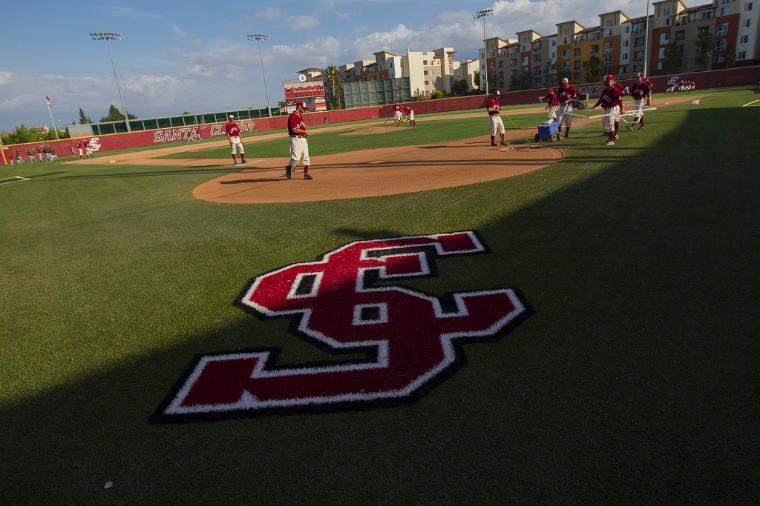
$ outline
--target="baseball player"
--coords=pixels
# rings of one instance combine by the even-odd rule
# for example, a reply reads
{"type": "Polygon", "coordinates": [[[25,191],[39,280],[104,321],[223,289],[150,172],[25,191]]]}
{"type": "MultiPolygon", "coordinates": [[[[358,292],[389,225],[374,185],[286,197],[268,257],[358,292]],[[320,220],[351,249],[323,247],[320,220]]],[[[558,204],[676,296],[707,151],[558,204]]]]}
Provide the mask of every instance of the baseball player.
{"type": "Polygon", "coordinates": [[[85,144],[85,152],[86,158],[93,158],[93,150],[90,141],[86,141],[85,144]]]}
{"type": "Polygon", "coordinates": [[[623,112],[623,103],[622,98],[623,94],[622,87],[616,84],[614,75],[609,74],[604,77],[605,87],[599,99],[593,108],[602,105],[604,112],[602,119],[602,124],[604,129],[608,136],[607,145],[614,145],[618,137],[618,132],[620,120],[620,116],[623,112]]]}
{"type": "Polygon", "coordinates": [[[563,78],[557,94],[559,105],[559,118],[561,123],[557,132],[561,134],[562,124],[565,124],[565,131],[564,136],[560,135],[561,138],[568,138],[572,123],[573,102],[577,97],[577,93],[574,87],[569,82],[569,78],[563,78]]]}
{"type": "Polygon", "coordinates": [[[241,163],[245,164],[246,162],[244,154],[245,154],[243,145],[240,139],[240,126],[235,121],[235,115],[229,115],[229,120],[224,127],[224,131],[230,143],[231,149],[231,153],[233,161],[233,165],[237,165],[237,161],[236,156],[238,148],[239,148],[241,159],[241,163]]]}
{"type": "Polygon", "coordinates": [[[416,126],[414,110],[410,105],[404,105],[402,111],[403,115],[407,116],[409,126],[416,126]]]}
{"type": "Polygon", "coordinates": [[[304,123],[304,119],[302,115],[306,107],[305,102],[299,101],[296,105],[296,109],[288,118],[288,126],[290,149],[290,162],[286,167],[285,178],[291,179],[293,170],[295,169],[300,159],[303,158],[304,180],[311,180],[314,178],[309,174],[310,162],[307,138],[308,134],[304,123]]]}
{"type": "Polygon", "coordinates": [[[394,114],[393,119],[394,117],[395,126],[399,126],[401,124],[402,116],[402,107],[401,103],[397,101],[397,102],[394,103],[394,114]]]}
{"type": "Polygon", "coordinates": [[[554,123],[557,119],[558,105],[558,98],[556,90],[553,88],[551,88],[548,94],[539,98],[542,100],[546,100],[547,117],[546,124],[554,123]]]}
{"type": "Polygon", "coordinates": [[[633,130],[635,124],[638,123],[640,131],[644,129],[644,114],[642,110],[644,106],[645,102],[650,102],[651,90],[651,82],[647,79],[645,79],[642,73],[637,73],[637,81],[631,86],[630,93],[634,100],[634,110],[635,114],[632,124],[627,126],[629,130],[633,130]]]}
{"type": "Polygon", "coordinates": [[[76,145],[77,147],[77,151],[79,159],[82,159],[84,152],[84,144],[82,141],[78,141],[76,145]]]}
{"type": "Polygon", "coordinates": [[[486,107],[489,115],[490,129],[491,146],[496,146],[495,139],[496,132],[498,132],[500,136],[502,146],[506,146],[507,144],[505,140],[505,128],[502,120],[500,116],[501,107],[499,98],[501,94],[499,90],[495,90],[491,98],[487,99],[486,103],[486,107]]]}

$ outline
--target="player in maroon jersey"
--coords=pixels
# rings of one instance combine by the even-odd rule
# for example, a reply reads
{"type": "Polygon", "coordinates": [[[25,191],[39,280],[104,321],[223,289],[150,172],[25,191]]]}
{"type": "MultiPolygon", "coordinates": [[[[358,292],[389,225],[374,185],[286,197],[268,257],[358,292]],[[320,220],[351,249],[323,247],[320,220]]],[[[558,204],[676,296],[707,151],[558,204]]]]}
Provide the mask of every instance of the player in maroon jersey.
{"type": "Polygon", "coordinates": [[[608,140],[607,145],[614,145],[618,137],[618,133],[620,120],[620,116],[623,112],[623,101],[622,103],[623,92],[622,87],[616,84],[614,75],[608,74],[604,79],[605,87],[598,101],[593,107],[594,109],[601,105],[604,111],[602,118],[602,124],[608,136],[608,140]]]}
{"type": "Polygon", "coordinates": [[[565,126],[565,131],[564,136],[561,135],[560,137],[568,138],[572,122],[573,102],[577,97],[578,95],[575,88],[570,83],[568,78],[563,78],[557,93],[559,105],[558,117],[561,123],[557,133],[561,133],[561,127],[563,123],[565,126]]]}
{"type": "Polygon", "coordinates": [[[286,168],[285,177],[290,180],[292,176],[292,172],[296,167],[300,159],[303,159],[304,180],[311,180],[314,178],[309,174],[310,162],[307,137],[308,135],[302,114],[306,108],[306,102],[299,101],[294,112],[288,118],[288,127],[290,150],[290,161],[286,168]]]}
{"type": "Polygon", "coordinates": [[[644,129],[644,116],[643,109],[645,102],[647,102],[651,94],[651,82],[647,79],[645,79],[642,73],[638,73],[637,78],[638,80],[630,87],[630,93],[634,101],[634,110],[635,116],[632,124],[627,126],[629,130],[633,130],[635,124],[638,123],[640,129],[644,129]]]}
{"type": "Polygon", "coordinates": [[[559,106],[557,91],[553,88],[551,88],[546,96],[540,97],[542,101],[546,101],[547,117],[546,123],[554,123],[557,119],[557,114],[559,106]]]}
{"type": "Polygon", "coordinates": [[[230,143],[232,159],[233,159],[233,165],[237,165],[236,155],[238,150],[240,151],[241,161],[242,165],[246,163],[245,156],[245,151],[240,138],[240,134],[241,130],[239,125],[235,121],[235,115],[229,115],[229,121],[224,126],[224,131],[230,143]]]}
{"type": "Polygon", "coordinates": [[[496,146],[495,139],[496,133],[499,133],[501,146],[507,146],[505,138],[505,128],[500,115],[501,110],[500,99],[501,92],[496,89],[491,97],[487,99],[486,106],[489,116],[490,132],[491,146],[496,146]]]}

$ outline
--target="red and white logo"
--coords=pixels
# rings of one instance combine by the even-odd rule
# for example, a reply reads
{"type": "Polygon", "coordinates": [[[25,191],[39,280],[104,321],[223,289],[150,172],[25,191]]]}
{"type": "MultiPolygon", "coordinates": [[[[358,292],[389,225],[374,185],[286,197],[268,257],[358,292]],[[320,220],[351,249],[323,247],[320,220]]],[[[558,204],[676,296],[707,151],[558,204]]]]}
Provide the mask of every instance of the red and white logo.
{"type": "Polygon", "coordinates": [[[430,383],[461,367],[463,355],[457,343],[492,339],[527,314],[526,306],[514,289],[496,289],[457,293],[441,298],[389,283],[401,279],[435,276],[435,257],[485,253],[485,246],[474,232],[462,232],[353,242],[330,252],[317,261],[293,264],[253,278],[237,303],[240,307],[259,316],[291,318],[297,325],[296,335],[333,352],[366,353],[366,360],[303,366],[289,366],[277,363],[278,349],[263,349],[199,356],[181,385],[156,414],[156,421],[169,421],[286,411],[355,407],[390,402],[401,402],[418,397],[430,383]]]}

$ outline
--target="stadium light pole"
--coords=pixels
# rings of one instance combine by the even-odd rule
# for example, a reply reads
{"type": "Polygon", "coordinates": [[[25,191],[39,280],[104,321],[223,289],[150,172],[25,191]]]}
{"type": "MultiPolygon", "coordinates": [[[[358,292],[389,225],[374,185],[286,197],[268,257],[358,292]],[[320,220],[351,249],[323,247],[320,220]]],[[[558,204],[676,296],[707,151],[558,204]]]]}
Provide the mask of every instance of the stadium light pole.
{"type": "Polygon", "coordinates": [[[649,28],[649,20],[650,0],[647,0],[646,4],[645,27],[645,43],[644,54],[643,73],[645,77],[648,77],[647,71],[648,59],[648,50],[649,28]]]}
{"type": "Polygon", "coordinates": [[[91,32],[90,35],[93,40],[105,40],[106,42],[109,57],[112,67],[122,108],[124,110],[126,127],[128,132],[131,132],[128,118],[129,114],[125,104],[123,98],[119,83],[117,74],[110,47],[110,40],[121,40],[121,34],[117,32],[91,32]]]}
{"type": "Polygon", "coordinates": [[[262,54],[261,49],[261,40],[268,40],[269,36],[266,34],[248,34],[246,38],[250,41],[254,40],[258,43],[259,56],[263,80],[264,81],[266,100],[267,104],[268,116],[272,117],[268,93],[268,89],[267,82],[265,74],[262,54]]]}
{"type": "Polygon", "coordinates": [[[485,17],[493,15],[493,9],[490,8],[477,11],[472,15],[475,20],[483,19],[483,31],[484,53],[485,64],[484,66],[485,70],[485,74],[486,94],[489,94],[488,73],[487,53],[486,42],[486,22],[485,17]]]}

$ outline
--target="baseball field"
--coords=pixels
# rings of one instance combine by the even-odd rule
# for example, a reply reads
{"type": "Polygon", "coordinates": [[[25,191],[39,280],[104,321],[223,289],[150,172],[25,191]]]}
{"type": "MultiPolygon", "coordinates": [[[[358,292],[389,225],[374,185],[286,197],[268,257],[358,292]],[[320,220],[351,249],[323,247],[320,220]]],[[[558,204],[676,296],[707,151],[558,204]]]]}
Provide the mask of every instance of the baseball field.
{"type": "Polygon", "coordinates": [[[617,145],[605,146],[598,120],[578,119],[568,140],[537,144],[532,137],[542,112],[526,105],[504,119],[512,149],[490,148],[485,113],[419,116],[417,127],[390,128],[382,121],[317,128],[309,138],[314,181],[282,178],[288,147],[284,132],[261,132],[245,139],[248,165],[233,167],[224,141],[100,155],[94,160],[5,167],[0,177],[0,504],[397,503],[755,503],[760,495],[760,182],[754,125],[759,88],[734,88],[655,97],[645,130],[621,131],[617,145]],[[499,322],[475,329],[491,315],[499,322]]]}

